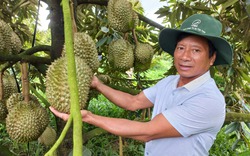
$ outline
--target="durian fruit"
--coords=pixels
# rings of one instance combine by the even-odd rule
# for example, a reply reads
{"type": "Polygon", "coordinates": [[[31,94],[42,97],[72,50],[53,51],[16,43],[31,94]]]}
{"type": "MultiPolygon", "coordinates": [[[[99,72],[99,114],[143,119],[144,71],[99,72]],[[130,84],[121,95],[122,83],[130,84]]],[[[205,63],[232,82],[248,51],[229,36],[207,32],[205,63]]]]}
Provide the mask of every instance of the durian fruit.
{"type": "Polygon", "coordinates": [[[14,76],[7,73],[6,72],[3,76],[3,99],[8,99],[13,93],[17,93],[18,92],[17,87],[16,81],[14,77],[12,77],[14,76]]]}
{"type": "MultiPolygon", "coordinates": [[[[9,113],[13,108],[14,108],[17,103],[23,101],[24,99],[23,95],[21,94],[23,93],[14,93],[7,99],[6,103],[6,107],[9,113]]],[[[38,100],[34,95],[30,94],[29,96],[30,100],[31,100],[38,105],[40,105],[39,101],[38,100]]]]}
{"type": "Polygon", "coordinates": [[[109,51],[108,58],[109,62],[111,66],[118,70],[122,71],[126,71],[131,68],[133,67],[134,60],[133,47],[129,42],[123,39],[118,39],[113,41],[112,41],[109,46],[108,53],[109,51]]]}
{"type": "Polygon", "coordinates": [[[6,104],[6,100],[0,100],[0,122],[5,120],[5,119],[7,116],[8,110],[7,112],[6,104]]]}
{"type": "MultiPolygon", "coordinates": [[[[98,57],[98,53],[95,44],[94,40],[87,34],[83,32],[78,32],[74,34],[74,52],[75,56],[79,56],[81,58],[86,60],[86,62],[92,70],[93,72],[97,71],[100,63],[99,62],[98,57]]],[[[62,54],[64,57],[66,52],[65,49],[65,48],[64,47],[62,54]]]]}
{"type": "MultiPolygon", "coordinates": [[[[67,65],[67,61],[65,57],[61,57],[53,62],[49,67],[47,71],[45,84],[46,88],[46,95],[47,99],[51,105],[52,106],[56,109],[60,111],[65,113],[69,113],[70,111],[70,94],[68,82],[67,65]]],[[[92,71],[85,61],[85,60],[75,56],[77,80],[78,89],[79,97],[79,101],[80,107],[81,109],[85,108],[91,82],[93,76],[93,72],[92,71]]]]}
{"type": "Polygon", "coordinates": [[[45,108],[44,108],[40,105],[38,105],[31,100],[28,102],[22,101],[17,103],[13,109],[8,113],[6,120],[6,128],[7,132],[12,140],[14,140],[20,143],[23,143],[37,140],[39,137],[43,132],[47,126],[49,122],[49,116],[45,108]]]}
{"type": "Polygon", "coordinates": [[[51,126],[47,126],[45,130],[42,134],[38,139],[38,142],[47,146],[49,146],[53,145],[56,141],[57,137],[57,133],[56,132],[51,126]]]}
{"type": "Polygon", "coordinates": [[[124,33],[129,31],[136,27],[136,25],[138,22],[134,11],[133,10],[132,5],[129,1],[125,0],[109,0],[108,2],[107,9],[108,17],[108,21],[111,27],[118,31],[123,32],[125,32],[124,33]]]}
{"type": "Polygon", "coordinates": [[[14,54],[18,54],[21,50],[22,44],[20,39],[17,34],[13,31],[11,33],[11,53],[14,54]]]}
{"type": "Polygon", "coordinates": [[[145,71],[150,68],[151,62],[154,54],[154,50],[153,50],[152,46],[146,43],[137,43],[135,49],[135,62],[134,67],[135,71],[141,71],[139,72],[145,71]]]}
{"type": "Polygon", "coordinates": [[[13,30],[12,29],[9,25],[2,20],[0,18],[0,37],[1,35],[0,40],[0,53],[6,55],[12,54],[11,53],[11,38],[12,34],[11,36],[13,30]]]}

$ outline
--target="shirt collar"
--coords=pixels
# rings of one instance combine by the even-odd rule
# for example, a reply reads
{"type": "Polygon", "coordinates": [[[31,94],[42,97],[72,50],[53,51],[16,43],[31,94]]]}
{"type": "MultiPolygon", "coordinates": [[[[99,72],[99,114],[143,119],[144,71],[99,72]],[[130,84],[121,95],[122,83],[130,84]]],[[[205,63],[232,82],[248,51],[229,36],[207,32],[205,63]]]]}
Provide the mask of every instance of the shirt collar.
{"type": "Polygon", "coordinates": [[[208,71],[199,77],[190,82],[183,86],[185,88],[190,91],[191,91],[197,88],[203,84],[211,78],[210,71],[208,71]]]}

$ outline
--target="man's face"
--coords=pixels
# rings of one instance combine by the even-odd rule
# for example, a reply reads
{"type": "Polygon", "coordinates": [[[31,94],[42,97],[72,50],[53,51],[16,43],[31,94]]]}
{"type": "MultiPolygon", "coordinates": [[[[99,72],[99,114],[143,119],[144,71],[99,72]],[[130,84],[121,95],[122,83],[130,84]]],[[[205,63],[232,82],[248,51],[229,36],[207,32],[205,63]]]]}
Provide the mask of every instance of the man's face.
{"type": "Polygon", "coordinates": [[[178,42],[176,48],[174,52],[174,64],[180,76],[180,77],[184,84],[185,84],[195,79],[205,73],[210,67],[213,63],[215,59],[215,54],[213,57],[209,58],[209,48],[207,40],[205,38],[193,35],[184,38],[178,42]]]}

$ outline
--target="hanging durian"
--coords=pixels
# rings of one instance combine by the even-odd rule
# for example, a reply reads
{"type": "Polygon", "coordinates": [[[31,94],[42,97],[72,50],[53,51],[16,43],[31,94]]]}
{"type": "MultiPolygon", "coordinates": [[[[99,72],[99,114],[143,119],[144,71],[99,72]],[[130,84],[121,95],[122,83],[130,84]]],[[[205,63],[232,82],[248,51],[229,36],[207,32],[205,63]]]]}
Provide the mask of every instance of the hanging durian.
{"type": "Polygon", "coordinates": [[[119,40],[115,40],[110,43],[108,51],[109,52],[108,56],[108,60],[109,60],[111,66],[118,70],[122,71],[126,71],[133,67],[134,60],[133,47],[129,42],[123,39],[117,39],[119,40]]]}
{"type": "Polygon", "coordinates": [[[132,8],[132,4],[129,1],[125,0],[109,0],[108,3],[107,7],[108,17],[108,21],[111,27],[112,27],[116,30],[122,32],[127,32],[131,30],[137,26],[138,20],[137,13],[136,15],[132,8]]]}
{"type": "MultiPolygon", "coordinates": [[[[98,53],[95,44],[94,40],[87,34],[83,32],[76,32],[78,33],[74,33],[74,52],[75,56],[79,56],[81,58],[86,60],[86,62],[92,70],[94,72],[96,72],[98,69],[100,63],[99,62],[98,57],[98,53]]],[[[65,49],[64,47],[62,55],[65,56],[65,49]]]]}
{"type": "Polygon", "coordinates": [[[152,46],[146,43],[139,43],[139,41],[136,45],[135,50],[135,61],[134,70],[137,71],[145,71],[150,68],[151,62],[154,54],[154,50],[153,50],[152,46]]]}
{"type": "Polygon", "coordinates": [[[49,122],[49,116],[45,108],[44,108],[31,100],[28,102],[22,101],[17,103],[13,109],[8,113],[6,120],[6,129],[11,139],[21,143],[33,141],[37,140],[39,137],[43,132],[47,126],[49,122]]]}
{"type": "Polygon", "coordinates": [[[6,23],[2,20],[0,18],[0,37],[1,35],[0,40],[0,53],[6,55],[12,54],[11,53],[11,41],[12,31],[13,31],[11,27],[6,23]]]}
{"type": "Polygon", "coordinates": [[[17,87],[16,81],[13,75],[11,75],[7,73],[6,72],[3,76],[3,99],[8,99],[13,93],[17,93],[18,92],[17,87]]]}
{"type": "MultiPolygon", "coordinates": [[[[67,65],[67,61],[65,57],[61,57],[53,62],[49,67],[47,71],[46,80],[45,87],[46,85],[46,95],[49,102],[54,108],[60,111],[65,113],[69,113],[70,111],[70,94],[68,82],[67,65]]],[[[85,60],[75,56],[77,80],[78,87],[79,99],[80,109],[81,109],[85,108],[88,97],[89,90],[91,81],[93,76],[93,72],[92,71],[85,61],[85,60]]]]}
{"type": "MultiPolygon", "coordinates": [[[[10,110],[13,109],[18,102],[24,101],[24,97],[23,97],[22,93],[14,93],[7,99],[6,104],[6,105],[8,112],[12,111],[10,110]]],[[[40,105],[39,101],[38,100],[34,95],[31,94],[29,95],[30,99],[31,100],[38,105],[40,105]]]]}

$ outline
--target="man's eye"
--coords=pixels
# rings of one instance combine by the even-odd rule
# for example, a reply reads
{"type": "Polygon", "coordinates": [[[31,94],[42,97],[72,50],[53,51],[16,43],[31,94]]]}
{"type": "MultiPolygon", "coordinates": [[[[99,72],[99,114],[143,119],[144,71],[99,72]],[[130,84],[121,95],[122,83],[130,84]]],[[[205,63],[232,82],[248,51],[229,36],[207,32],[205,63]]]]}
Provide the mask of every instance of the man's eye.
{"type": "Polygon", "coordinates": [[[196,53],[201,51],[198,49],[194,49],[193,52],[197,52],[196,53]]]}

